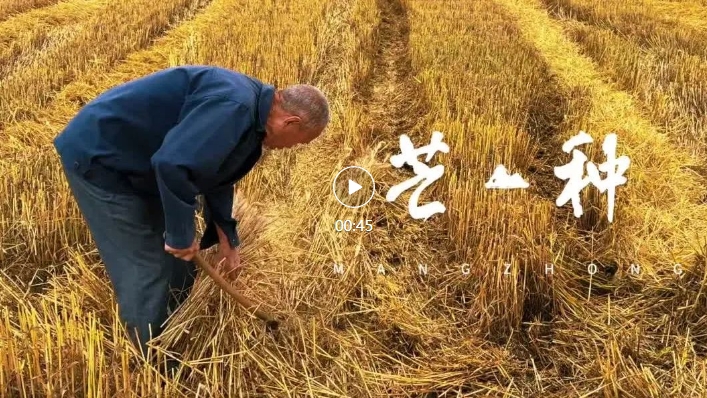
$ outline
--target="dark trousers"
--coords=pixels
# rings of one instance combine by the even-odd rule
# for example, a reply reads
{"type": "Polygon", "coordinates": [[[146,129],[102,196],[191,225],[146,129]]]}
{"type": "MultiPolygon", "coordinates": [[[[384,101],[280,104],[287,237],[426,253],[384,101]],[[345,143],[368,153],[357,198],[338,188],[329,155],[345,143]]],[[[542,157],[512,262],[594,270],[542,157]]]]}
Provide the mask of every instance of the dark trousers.
{"type": "Polygon", "coordinates": [[[150,198],[133,194],[109,192],[92,184],[72,169],[66,167],[64,171],[74,197],[84,217],[108,274],[117,298],[119,316],[127,330],[131,340],[146,356],[148,339],[158,336],[162,331],[168,315],[168,306],[173,311],[186,299],[190,292],[196,276],[195,263],[178,259],[164,250],[164,213],[159,198],[150,198]]]}

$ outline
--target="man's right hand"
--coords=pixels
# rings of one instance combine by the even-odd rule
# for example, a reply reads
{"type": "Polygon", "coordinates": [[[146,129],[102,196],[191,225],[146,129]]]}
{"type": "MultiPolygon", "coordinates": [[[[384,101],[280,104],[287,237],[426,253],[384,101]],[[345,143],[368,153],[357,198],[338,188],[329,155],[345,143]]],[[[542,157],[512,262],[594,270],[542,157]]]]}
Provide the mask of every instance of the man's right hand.
{"type": "Polygon", "coordinates": [[[199,244],[198,239],[195,239],[191,247],[183,249],[177,249],[173,248],[166,244],[164,247],[165,251],[171,254],[180,259],[187,261],[191,261],[194,256],[199,250],[199,244]]]}

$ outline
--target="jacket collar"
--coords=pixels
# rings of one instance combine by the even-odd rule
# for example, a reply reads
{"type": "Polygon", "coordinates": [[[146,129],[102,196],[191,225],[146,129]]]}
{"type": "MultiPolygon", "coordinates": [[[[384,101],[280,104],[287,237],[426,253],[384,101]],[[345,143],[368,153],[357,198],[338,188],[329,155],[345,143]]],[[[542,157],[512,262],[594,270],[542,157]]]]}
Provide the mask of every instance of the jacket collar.
{"type": "Polygon", "coordinates": [[[260,134],[261,138],[265,136],[265,127],[271,108],[275,92],[275,86],[267,84],[263,84],[260,91],[258,98],[256,124],[256,131],[260,134]]]}

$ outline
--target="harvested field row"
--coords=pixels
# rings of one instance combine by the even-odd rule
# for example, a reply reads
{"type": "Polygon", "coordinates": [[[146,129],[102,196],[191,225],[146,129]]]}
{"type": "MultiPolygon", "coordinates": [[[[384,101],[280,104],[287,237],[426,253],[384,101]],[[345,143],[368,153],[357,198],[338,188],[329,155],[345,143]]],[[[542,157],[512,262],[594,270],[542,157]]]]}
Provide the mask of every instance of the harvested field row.
{"type": "Polygon", "coordinates": [[[34,8],[44,7],[58,2],[60,0],[0,0],[0,21],[8,18],[16,14],[19,14],[25,12],[34,8]]]}
{"type": "MultiPolygon", "coordinates": [[[[557,319],[553,324],[555,348],[567,347],[554,356],[556,368],[575,374],[580,371],[585,384],[597,377],[603,381],[599,385],[575,384],[574,388],[585,391],[604,385],[604,394],[632,394],[637,391],[668,395],[692,393],[695,381],[704,386],[703,374],[668,356],[656,358],[655,353],[670,348],[697,361],[696,353],[683,345],[693,336],[691,329],[700,327],[702,320],[693,310],[677,311],[678,303],[686,297],[672,296],[668,299],[658,292],[678,284],[687,287],[686,296],[699,301],[700,289],[694,286],[693,279],[701,280],[704,275],[704,243],[701,238],[705,232],[704,180],[690,171],[687,166],[696,164],[687,151],[676,146],[643,116],[632,98],[603,81],[599,70],[564,34],[559,23],[551,20],[540,4],[527,1],[499,0],[518,21],[524,38],[534,44],[565,90],[584,90],[591,105],[582,126],[599,143],[608,132],[617,132],[620,151],[631,158],[631,170],[628,174],[629,183],[618,190],[616,219],[609,229],[592,234],[588,243],[578,240],[565,249],[576,259],[587,258],[604,265],[618,264],[617,274],[595,280],[598,290],[583,303],[579,297],[561,295],[557,300],[568,319],[557,319]],[[643,357],[637,352],[629,363],[623,358],[638,337],[626,335],[628,325],[641,325],[641,345],[647,348],[643,357]],[[684,264],[691,275],[678,283],[671,268],[674,263],[684,264]],[[641,264],[640,277],[628,277],[628,263],[641,264]],[[601,347],[608,362],[596,362],[596,347],[601,347]],[[665,367],[691,373],[685,377],[675,377],[665,367]],[[646,362],[653,363],[648,372],[646,362]],[[579,356],[580,360],[564,361],[579,356]]],[[[595,203],[603,216],[606,210],[604,201],[595,203]]],[[[577,132],[569,130],[563,134],[563,139],[577,132]]]]}
{"type": "Polygon", "coordinates": [[[109,0],[76,0],[60,2],[51,6],[36,9],[16,16],[0,23],[0,80],[11,73],[18,65],[27,64],[37,51],[46,51],[67,41],[71,34],[81,27],[92,16],[103,14],[110,5],[109,0]]]}
{"type": "MultiPolygon", "coordinates": [[[[548,322],[554,304],[551,293],[555,282],[543,276],[546,263],[557,261],[562,251],[552,247],[550,239],[559,233],[552,219],[556,208],[547,195],[558,184],[550,179],[552,164],[562,160],[551,148],[558,130],[565,122],[561,119],[568,105],[531,45],[523,41],[514,20],[490,0],[463,7],[461,2],[451,7],[418,1],[412,3],[411,49],[416,75],[431,102],[429,130],[441,130],[450,146],[450,154],[440,155],[438,161],[446,167],[447,179],[436,187],[434,197],[439,198],[452,210],[446,216],[443,231],[450,239],[450,252],[455,253],[453,264],[469,263],[474,278],[470,278],[451,269],[435,285],[446,286],[449,292],[444,305],[464,310],[457,315],[470,324],[464,329],[499,345],[506,345],[523,322],[536,319],[548,322]],[[499,164],[505,165],[511,173],[519,172],[532,186],[527,190],[495,191],[483,187],[499,164]],[[499,272],[507,261],[511,266],[511,276],[499,272]],[[438,20],[451,21],[444,24],[432,22],[438,20]]],[[[512,351],[522,348],[514,343],[512,351]]],[[[520,358],[529,355],[519,351],[520,358]]]]}
{"type": "Polygon", "coordinates": [[[210,1],[208,0],[181,0],[166,2],[157,2],[150,0],[123,0],[116,3],[103,13],[93,15],[52,46],[29,57],[0,82],[0,90],[4,93],[0,103],[0,136],[4,135],[2,131],[9,125],[22,120],[34,118],[36,114],[53,100],[57,92],[68,83],[86,76],[93,76],[107,72],[117,63],[130,53],[146,47],[157,37],[162,34],[174,24],[191,17],[210,1]]]}
{"type": "MultiPolygon", "coordinates": [[[[678,145],[691,151],[695,159],[704,159],[707,151],[707,87],[703,84],[707,77],[707,61],[701,58],[670,47],[659,47],[645,48],[606,29],[571,20],[561,20],[563,28],[571,38],[582,46],[583,53],[589,56],[623,89],[635,95],[655,126],[665,133],[678,145]]],[[[704,174],[703,170],[699,169],[700,173],[704,174]]]]}
{"type": "Polygon", "coordinates": [[[673,3],[656,0],[633,2],[612,1],[606,2],[594,0],[583,1],[579,0],[543,0],[553,13],[560,16],[567,16],[578,20],[610,29],[616,33],[627,36],[641,45],[652,47],[669,47],[683,50],[707,59],[707,50],[702,44],[707,38],[706,23],[707,7],[688,3],[673,3]]]}

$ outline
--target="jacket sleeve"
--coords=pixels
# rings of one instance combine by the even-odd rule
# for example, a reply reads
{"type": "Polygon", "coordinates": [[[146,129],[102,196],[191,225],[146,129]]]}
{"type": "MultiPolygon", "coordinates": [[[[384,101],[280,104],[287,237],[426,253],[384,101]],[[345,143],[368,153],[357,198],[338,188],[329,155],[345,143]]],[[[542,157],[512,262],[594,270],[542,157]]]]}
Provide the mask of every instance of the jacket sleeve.
{"type": "Polygon", "coordinates": [[[195,239],[195,222],[194,217],[197,205],[196,198],[200,191],[195,182],[205,177],[213,177],[218,171],[223,162],[233,150],[241,137],[250,128],[251,122],[247,107],[237,102],[218,97],[206,97],[185,102],[184,115],[181,121],[167,133],[160,149],[151,157],[151,163],[155,173],[165,215],[165,243],[173,248],[180,249],[188,248],[195,239]]]}
{"type": "Polygon", "coordinates": [[[206,229],[200,243],[200,250],[209,248],[218,242],[218,234],[216,230],[216,226],[220,227],[224,232],[227,237],[232,248],[239,246],[240,242],[237,232],[237,222],[232,216],[234,189],[234,185],[228,185],[203,195],[206,202],[204,209],[204,216],[206,224],[206,229]]]}

